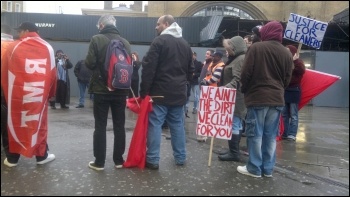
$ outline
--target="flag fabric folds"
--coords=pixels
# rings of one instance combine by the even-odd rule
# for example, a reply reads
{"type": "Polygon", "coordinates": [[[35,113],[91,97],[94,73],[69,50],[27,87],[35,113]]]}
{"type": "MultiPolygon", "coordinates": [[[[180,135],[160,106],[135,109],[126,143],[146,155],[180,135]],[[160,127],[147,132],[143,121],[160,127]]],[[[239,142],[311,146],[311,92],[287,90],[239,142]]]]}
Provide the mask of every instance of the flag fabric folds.
{"type": "Polygon", "coordinates": [[[122,167],[130,168],[135,167],[141,168],[139,169],[144,169],[146,160],[146,143],[148,124],[148,115],[151,110],[152,112],[152,106],[151,99],[148,95],[143,99],[139,98],[133,98],[127,99],[127,105],[129,109],[138,114],[138,118],[136,124],[130,144],[127,158],[122,167]],[[140,106],[139,108],[135,100],[138,100],[140,106]]]}
{"type": "Polygon", "coordinates": [[[338,80],[342,78],[341,77],[318,71],[307,69],[306,69],[305,73],[301,81],[301,88],[302,92],[301,96],[301,100],[299,104],[299,110],[303,107],[312,99],[321,93],[329,87],[338,80]]]}

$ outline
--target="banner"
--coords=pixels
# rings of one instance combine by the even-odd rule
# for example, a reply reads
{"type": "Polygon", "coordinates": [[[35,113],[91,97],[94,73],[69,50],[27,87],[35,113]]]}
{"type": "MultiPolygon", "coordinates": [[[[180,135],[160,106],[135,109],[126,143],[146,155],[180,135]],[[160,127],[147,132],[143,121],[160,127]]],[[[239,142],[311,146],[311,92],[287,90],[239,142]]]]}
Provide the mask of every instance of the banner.
{"type": "Polygon", "coordinates": [[[232,135],[232,130],[233,114],[235,106],[236,93],[236,89],[220,87],[205,86],[201,86],[201,89],[199,101],[199,108],[197,121],[196,134],[200,136],[204,136],[217,138],[224,139],[231,139],[232,135]]]}
{"type": "Polygon", "coordinates": [[[314,48],[319,49],[321,46],[324,35],[328,26],[328,23],[323,22],[319,21],[292,13],[291,12],[284,34],[284,38],[300,43],[301,43],[314,48]]]}

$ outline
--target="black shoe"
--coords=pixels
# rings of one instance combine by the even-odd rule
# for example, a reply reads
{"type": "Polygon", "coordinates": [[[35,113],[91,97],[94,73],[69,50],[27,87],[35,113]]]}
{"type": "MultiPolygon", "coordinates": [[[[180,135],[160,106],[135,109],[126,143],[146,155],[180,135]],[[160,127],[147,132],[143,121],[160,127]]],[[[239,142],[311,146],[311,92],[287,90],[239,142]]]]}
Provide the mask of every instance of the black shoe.
{"type": "Polygon", "coordinates": [[[61,106],[61,109],[68,109],[70,107],[68,106],[61,106]]]}
{"type": "Polygon", "coordinates": [[[158,170],[159,169],[159,165],[157,164],[153,164],[146,162],[146,168],[154,170],[158,170]]]}
{"type": "Polygon", "coordinates": [[[77,106],[75,107],[77,108],[84,108],[84,105],[79,105],[77,106]]]}
{"type": "Polygon", "coordinates": [[[218,156],[219,160],[224,161],[235,161],[239,162],[240,160],[239,158],[235,156],[230,152],[224,155],[220,155],[218,156]]]}
{"type": "Polygon", "coordinates": [[[224,150],[221,152],[216,153],[219,155],[225,155],[229,153],[231,151],[227,150],[224,150]]]}

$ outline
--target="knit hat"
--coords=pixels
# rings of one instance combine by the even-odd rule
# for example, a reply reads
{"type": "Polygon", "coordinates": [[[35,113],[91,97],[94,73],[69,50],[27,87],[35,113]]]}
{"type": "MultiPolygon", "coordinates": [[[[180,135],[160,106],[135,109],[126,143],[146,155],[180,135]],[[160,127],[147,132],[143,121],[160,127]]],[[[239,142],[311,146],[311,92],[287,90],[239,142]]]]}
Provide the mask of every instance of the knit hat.
{"type": "Polygon", "coordinates": [[[221,59],[223,57],[223,53],[222,53],[218,51],[214,53],[213,56],[219,56],[221,59]]]}
{"type": "Polygon", "coordinates": [[[289,49],[292,54],[293,57],[296,53],[297,51],[297,48],[292,45],[288,45],[285,47],[289,48],[289,49]]]}

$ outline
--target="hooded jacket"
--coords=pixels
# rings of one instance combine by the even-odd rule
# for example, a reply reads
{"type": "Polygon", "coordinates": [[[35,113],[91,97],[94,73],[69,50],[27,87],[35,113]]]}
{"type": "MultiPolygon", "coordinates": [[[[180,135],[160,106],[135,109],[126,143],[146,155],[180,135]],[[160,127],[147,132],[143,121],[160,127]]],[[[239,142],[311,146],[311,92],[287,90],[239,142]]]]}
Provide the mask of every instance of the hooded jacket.
{"type": "Polygon", "coordinates": [[[93,36],[90,42],[87,57],[86,55],[85,63],[86,67],[92,70],[93,72],[89,86],[89,93],[106,94],[124,95],[128,95],[129,91],[128,89],[118,89],[114,91],[109,91],[105,82],[105,79],[102,79],[101,72],[104,68],[105,59],[107,51],[107,48],[109,44],[110,40],[109,38],[118,39],[122,41],[129,55],[131,55],[130,45],[128,41],[120,36],[119,32],[115,26],[111,25],[107,25],[101,30],[99,34],[93,36]]]}
{"type": "Polygon", "coordinates": [[[234,53],[233,57],[229,58],[230,59],[234,59],[230,62],[228,61],[225,66],[223,72],[222,81],[221,81],[223,85],[227,88],[234,88],[237,90],[236,93],[236,97],[234,115],[242,119],[245,119],[245,116],[247,111],[244,102],[244,96],[242,92],[241,91],[240,79],[241,75],[241,71],[243,64],[247,47],[245,42],[242,37],[238,36],[235,36],[227,41],[227,46],[225,43],[224,45],[226,50],[230,50],[234,53]]]}
{"type": "Polygon", "coordinates": [[[282,25],[276,21],[272,21],[263,26],[260,31],[262,40],[262,42],[258,42],[252,45],[247,52],[244,63],[241,75],[242,93],[244,93],[246,107],[261,106],[284,106],[284,90],[288,85],[290,81],[292,72],[293,62],[291,54],[281,43],[282,39],[283,29],[282,25]]]}
{"type": "Polygon", "coordinates": [[[182,29],[174,22],[159,35],[153,41],[147,53],[144,57],[142,63],[143,68],[142,71],[142,79],[140,87],[140,96],[145,97],[146,95],[153,96],[164,96],[164,98],[153,98],[154,104],[179,106],[185,104],[187,99],[186,83],[191,80],[194,70],[192,58],[192,51],[187,41],[182,38],[182,29]]]}

